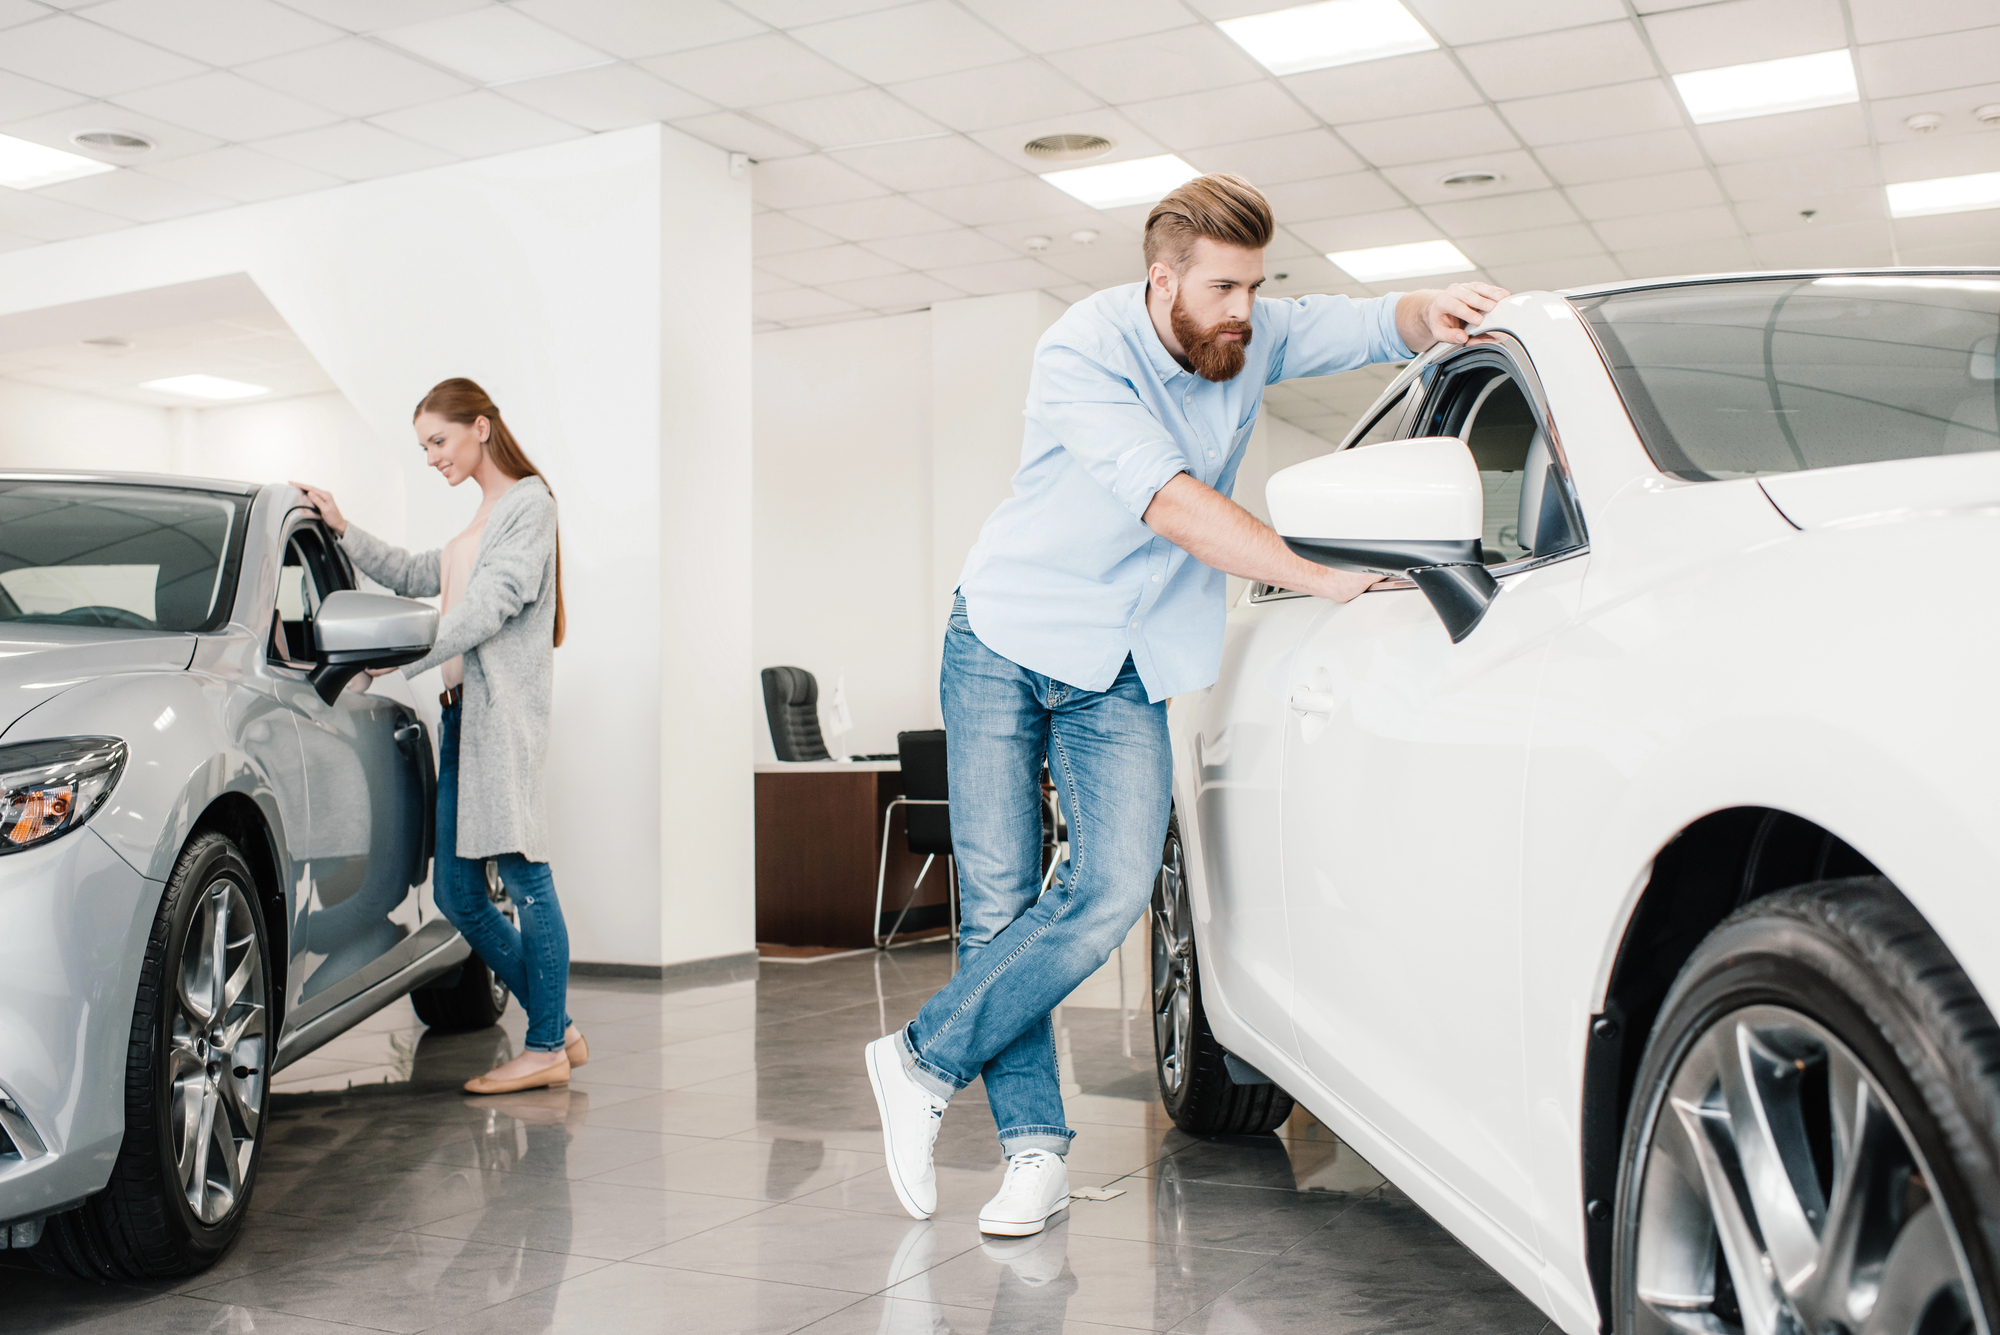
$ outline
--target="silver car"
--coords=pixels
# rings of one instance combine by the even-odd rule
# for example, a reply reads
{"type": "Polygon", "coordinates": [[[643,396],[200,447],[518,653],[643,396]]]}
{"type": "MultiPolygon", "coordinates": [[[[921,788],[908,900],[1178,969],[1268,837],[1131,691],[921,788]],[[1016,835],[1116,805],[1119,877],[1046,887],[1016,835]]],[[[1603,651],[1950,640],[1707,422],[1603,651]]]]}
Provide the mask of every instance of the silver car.
{"type": "Polygon", "coordinates": [[[334,539],[294,489],[163,477],[0,473],[0,1246],[27,1247],[49,1268],[106,1279],[191,1273],[216,1260],[240,1228],[255,1180],[272,1075],[407,992],[431,1026],[471,1030],[497,1021],[507,997],[429,898],[436,765],[432,740],[399,677],[371,685],[362,669],[415,662],[433,644],[438,614],[425,604],[363,592],[334,539]]]}

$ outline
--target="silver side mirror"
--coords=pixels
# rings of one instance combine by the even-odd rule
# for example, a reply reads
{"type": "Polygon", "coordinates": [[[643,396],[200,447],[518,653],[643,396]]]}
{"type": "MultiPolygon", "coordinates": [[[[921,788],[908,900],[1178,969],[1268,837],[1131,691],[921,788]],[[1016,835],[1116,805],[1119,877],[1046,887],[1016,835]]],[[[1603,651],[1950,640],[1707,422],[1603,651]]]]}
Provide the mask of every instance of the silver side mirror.
{"type": "Polygon", "coordinates": [[[353,677],[366,668],[400,666],[424,658],[435,642],[439,612],[427,604],[391,596],[349,590],[333,592],[324,599],[314,619],[315,665],[308,677],[323,700],[330,705],[353,677]]]}

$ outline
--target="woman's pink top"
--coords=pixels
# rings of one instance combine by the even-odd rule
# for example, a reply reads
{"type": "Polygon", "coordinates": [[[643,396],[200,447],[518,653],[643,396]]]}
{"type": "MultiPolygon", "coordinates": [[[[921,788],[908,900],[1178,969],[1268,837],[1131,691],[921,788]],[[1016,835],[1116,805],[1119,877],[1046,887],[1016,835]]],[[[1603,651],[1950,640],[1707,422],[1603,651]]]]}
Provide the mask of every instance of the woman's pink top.
{"type": "MultiPolygon", "coordinates": [[[[445,545],[441,562],[441,613],[450,613],[462,598],[476,559],[487,516],[483,510],[466,530],[445,545]]],[[[446,689],[461,686],[464,676],[462,658],[455,656],[439,666],[446,689]]]]}

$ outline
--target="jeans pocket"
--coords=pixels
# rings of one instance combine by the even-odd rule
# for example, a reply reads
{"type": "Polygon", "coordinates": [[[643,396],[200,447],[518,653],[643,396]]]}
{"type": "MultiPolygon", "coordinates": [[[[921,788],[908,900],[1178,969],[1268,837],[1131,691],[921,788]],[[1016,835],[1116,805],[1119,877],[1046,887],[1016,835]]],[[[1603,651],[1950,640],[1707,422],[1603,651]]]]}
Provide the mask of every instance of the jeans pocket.
{"type": "Polygon", "coordinates": [[[963,594],[956,596],[953,608],[948,621],[948,630],[955,631],[966,634],[973,634],[963,594]]]}

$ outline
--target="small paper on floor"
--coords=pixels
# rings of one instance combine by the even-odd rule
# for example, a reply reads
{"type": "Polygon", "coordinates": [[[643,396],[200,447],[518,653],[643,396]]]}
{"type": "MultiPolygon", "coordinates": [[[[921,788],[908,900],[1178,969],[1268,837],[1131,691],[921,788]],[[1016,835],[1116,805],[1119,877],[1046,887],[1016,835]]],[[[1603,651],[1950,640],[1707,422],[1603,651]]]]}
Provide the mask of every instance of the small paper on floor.
{"type": "Polygon", "coordinates": [[[1099,1187],[1072,1187],[1069,1193],[1072,1198],[1095,1201],[1109,1201],[1126,1193],[1123,1188],[1099,1187]]]}

